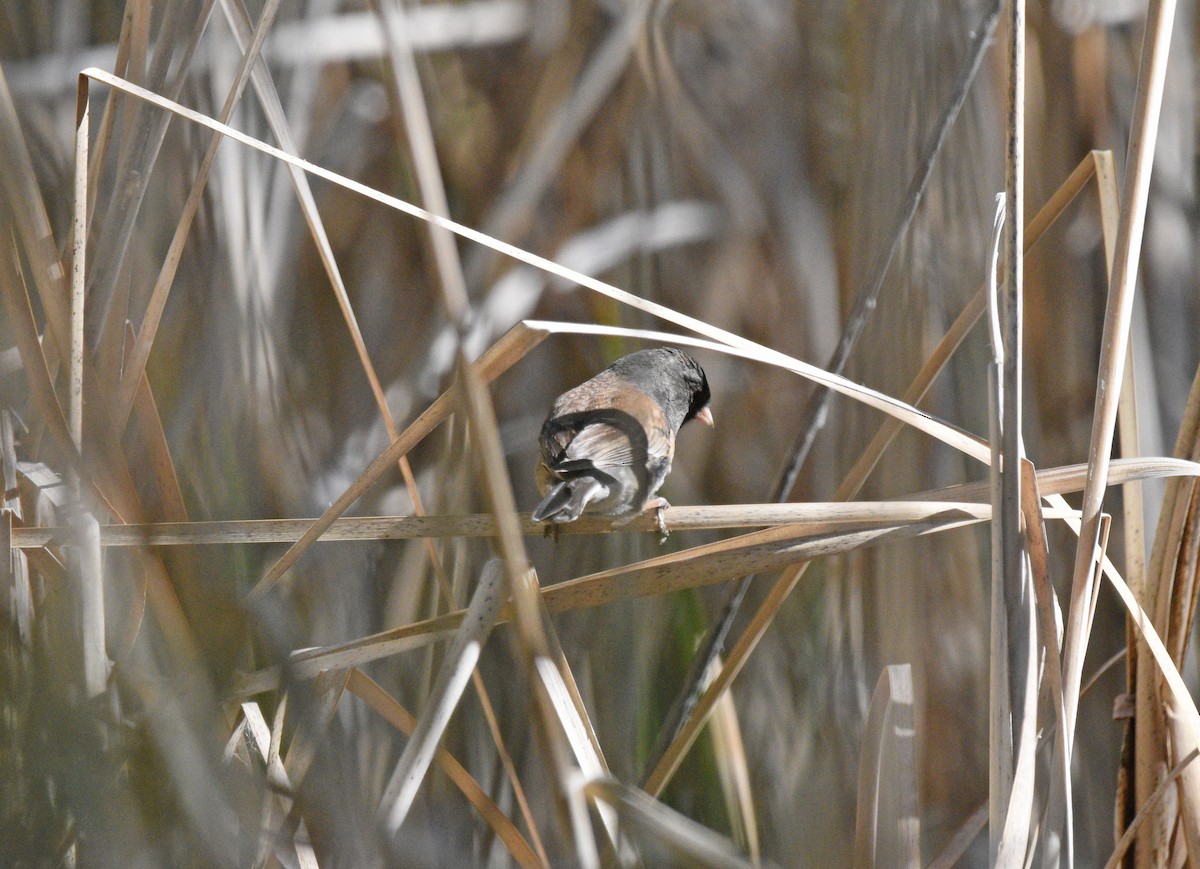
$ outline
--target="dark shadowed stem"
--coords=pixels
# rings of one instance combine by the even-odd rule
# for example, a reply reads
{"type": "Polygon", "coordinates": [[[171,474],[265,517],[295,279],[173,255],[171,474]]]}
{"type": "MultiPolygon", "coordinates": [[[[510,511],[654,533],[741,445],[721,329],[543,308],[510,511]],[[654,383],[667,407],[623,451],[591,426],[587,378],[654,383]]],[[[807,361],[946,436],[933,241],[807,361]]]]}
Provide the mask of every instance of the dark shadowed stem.
{"type": "MultiPolygon", "coordinates": [[[[934,166],[968,94],[994,32],[1001,7],[999,0],[994,0],[980,25],[975,29],[972,42],[954,90],[940,117],[919,168],[914,176],[887,246],[876,258],[867,272],[868,282],[859,293],[835,352],[824,370],[842,374],[869,318],[876,306],[886,278],[901,242],[906,235],[928,185],[934,166]]],[[[817,435],[825,424],[832,394],[828,389],[818,388],[811,395],[801,419],[808,421],[794,444],[776,491],[776,500],[784,500],[793,488],[817,435]]]]}

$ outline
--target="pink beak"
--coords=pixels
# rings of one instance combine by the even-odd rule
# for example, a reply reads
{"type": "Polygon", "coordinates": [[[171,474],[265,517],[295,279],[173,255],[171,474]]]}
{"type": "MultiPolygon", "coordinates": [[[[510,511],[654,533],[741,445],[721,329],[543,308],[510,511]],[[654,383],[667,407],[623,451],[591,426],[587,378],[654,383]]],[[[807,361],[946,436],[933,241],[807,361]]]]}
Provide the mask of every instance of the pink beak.
{"type": "Polygon", "coordinates": [[[710,407],[707,405],[694,415],[694,418],[712,429],[715,425],[712,413],[710,407]]]}

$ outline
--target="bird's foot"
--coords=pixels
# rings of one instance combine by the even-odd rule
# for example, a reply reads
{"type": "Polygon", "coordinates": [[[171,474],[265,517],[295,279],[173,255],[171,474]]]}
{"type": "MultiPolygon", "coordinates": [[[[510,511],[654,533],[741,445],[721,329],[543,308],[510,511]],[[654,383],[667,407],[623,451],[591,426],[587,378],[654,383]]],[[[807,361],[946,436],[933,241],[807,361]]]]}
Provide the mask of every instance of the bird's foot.
{"type": "Polygon", "coordinates": [[[659,534],[659,544],[662,545],[667,539],[670,533],[665,520],[665,508],[671,506],[669,502],[664,498],[660,496],[649,500],[643,508],[643,512],[648,512],[652,510],[655,512],[655,527],[659,534]]]}

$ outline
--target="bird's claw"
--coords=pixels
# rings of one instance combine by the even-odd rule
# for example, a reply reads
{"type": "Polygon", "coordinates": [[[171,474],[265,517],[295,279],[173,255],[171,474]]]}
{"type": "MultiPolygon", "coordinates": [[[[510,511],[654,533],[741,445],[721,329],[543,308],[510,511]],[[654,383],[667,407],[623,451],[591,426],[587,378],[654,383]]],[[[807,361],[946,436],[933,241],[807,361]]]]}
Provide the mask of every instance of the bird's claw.
{"type": "Polygon", "coordinates": [[[662,545],[667,539],[670,533],[665,520],[665,508],[670,506],[669,502],[664,498],[659,497],[648,503],[644,509],[645,511],[654,510],[655,514],[655,527],[659,535],[659,544],[662,545]]]}

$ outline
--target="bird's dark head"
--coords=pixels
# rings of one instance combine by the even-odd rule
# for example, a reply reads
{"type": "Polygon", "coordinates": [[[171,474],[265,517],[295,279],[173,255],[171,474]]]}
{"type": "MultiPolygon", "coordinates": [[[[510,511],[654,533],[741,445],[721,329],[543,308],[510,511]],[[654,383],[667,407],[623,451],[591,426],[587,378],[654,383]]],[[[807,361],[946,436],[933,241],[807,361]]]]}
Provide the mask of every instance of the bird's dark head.
{"type": "Polygon", "coordinates": [[[704,370],[691,356],[675,348],[657,348],[633,353],[618,360],[612,367],[614,372],[638,385],[661,405],[672,428],[676,430],[689,420],[697,419],[711,427],[713,420],[709,406],[711,392],[704,370]]]}

